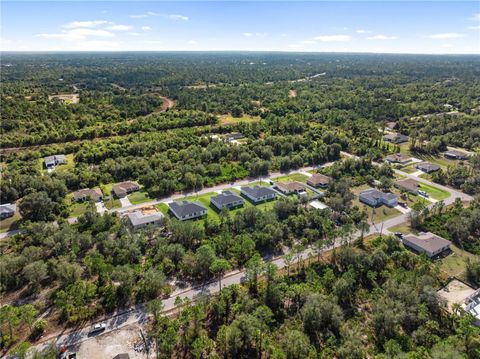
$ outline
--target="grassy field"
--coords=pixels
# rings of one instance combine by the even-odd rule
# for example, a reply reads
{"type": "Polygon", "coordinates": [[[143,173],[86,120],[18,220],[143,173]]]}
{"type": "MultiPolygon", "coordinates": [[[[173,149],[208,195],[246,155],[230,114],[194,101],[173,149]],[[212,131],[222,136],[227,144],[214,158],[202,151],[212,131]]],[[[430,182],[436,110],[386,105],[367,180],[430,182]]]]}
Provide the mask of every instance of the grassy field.
{"type": "Polygon", "coordinates": [[[453,253],[442,259],[441,258],[440,269],[445,272],[448,276],[453,277],[453,276],[458,277],[462,279],[464,275],[465,269],[465,261],[468,259],[472,260],[476,260],[477,256],[461,249],[452,244],[451,247],[453,253]]]}
{"type": "Polygon", "coordinates": [[[119,208],[121,207],[121,203],[119,199],[114,199],[113,196],[109,196],[111,197],[107,200],[104,200],[105,207],[110,210],[110,209],[119,208]]]}
{"type": "Polygon", "coordinates": [[[77,217],[83,214],[87,211],[88,206],[87,203],[73,203],[70,208],[70,217],[77,217]]]}
{"type": "Polygon", "coordinates": [[[436,200],[443,200],[449,197],[450,197],[450,193],[446,191],[436,187],[422,183],[419,183],[419,185],[420,189],[428,193],[430,197],[436,200]]]}
{"type": "MultiPolygon", "coordinates": [[[[54,172],[60,173],[64,173],[74,168],[75,165],[74,156],[73,154],[68,154],[64,157],[66,157],[67,163],[56,166],[54,172]]],[[[43,157],[38,160],[38,167],[41,173],[44,174],[48,174],[48,172],[44,164],[44,159],[43,157]]]]}
{"type": "Polygon", "coordinates": [[[100,187],[104,196],[109,196],[113,195],[111,194],[113,186],[113,183],[107,183],[109,184],[104,184],[100,185],[100,187]]]}
{"type": "Polygon", "coordinates": [[[165,203],[158,203],[160,204],[155,205],[156,208],[165,215],[167,215],[169,210],[169,208],[167,204],[165,203]]]}
{"type": "Polygon", "coordinates": [[[18,208],[17,206],[17,210],[14,216],[4,219],[0,221],[0,233],[6,232],[12,230],[17,229],[19,225],[21,222],[21,216],[19,213],[18,208]]]}
{"type": "Polygon", "coordinates": [[[260,117],[256,116],[244,115],[241,117],[235,118],[230,115],[223,115],[219,116],[219,123],[223,125],[228,125],[241,123],[242,122],[247,123],[251,123],[260,121],[260,117]]]}
{"type": "Polygon", "coordinates": [[[290,174],[278,177],[273,179],[274,181],[283,182],[291,182],[295,181],[303,183],[306,183],[309,177],[303,174],[299,173],[292,173],[290,174]]]}
{"type": "Polygon", "coordinates": [[[374,208],[362,203],[358,199],[354,199],[351,205],[357,205],[361,211],[365,209],[368,215],[368,218],[370,222],[376,223],[384,221],[395,217],[401,214],[401,212],[394,208],[389,207],[384,205],[376,208],[374,208]]]}
{"type": "Polygon", "coordinates": [[[149,197],[147,192],[146,191],[141,189],[141,190],[131,193],[133,194],[128,195],[128,198],[133,205],[134,203],[134,205],[143,203],[148,202],[152,200],[153,199],[149,197]]]}
{"type": "Polygon", "coordinates": [[[210,192],[204,194],[191,196],[183,198],[178,201],[184,200],[198,202],[200,203],[207,208],[207,216],[211,219],[219,220],[219,216],[218,213],[214,207],[210,202],[211,202],[211,197],[215,196],[219,193],[214,192],[210,192]]]}

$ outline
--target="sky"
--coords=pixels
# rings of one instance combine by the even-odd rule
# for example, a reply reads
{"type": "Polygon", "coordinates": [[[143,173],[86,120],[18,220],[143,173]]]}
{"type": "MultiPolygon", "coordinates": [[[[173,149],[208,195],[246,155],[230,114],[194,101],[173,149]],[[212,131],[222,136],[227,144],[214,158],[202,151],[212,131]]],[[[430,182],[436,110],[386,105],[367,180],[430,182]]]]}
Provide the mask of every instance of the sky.
{"type": "Polygon", "coordinates": [[[79,1],[1,1],[0,50],[6,51],[280,51],[325,52],[427,53],[434,54],[480,54],[480,1],[352,1],[280,1],[189,1],[166,2],[162,1],[79,1]]]}

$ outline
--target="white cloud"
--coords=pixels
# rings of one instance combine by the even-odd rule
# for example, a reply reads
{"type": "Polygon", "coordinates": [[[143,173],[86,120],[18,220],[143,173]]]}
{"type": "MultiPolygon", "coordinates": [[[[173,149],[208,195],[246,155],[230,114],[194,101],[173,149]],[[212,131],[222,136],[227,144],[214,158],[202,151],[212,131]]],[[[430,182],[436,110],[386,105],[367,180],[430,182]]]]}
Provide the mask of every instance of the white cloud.
{"type": "Polygon", "coordinates": [[[251,37],[255,35],[252,33],[246,32],[242,34],[244,35],[243,36],[247,37],[251,37]]]}
{"type": "Polygon", "coordinates": [[[283,37],[287,37],[289,35],[285,33],[283,33],[279,36],[283,37]]]}
{"type": "Polygon", "coordinates": [[[299,44],[289,44],[288,47],[294,49],[304,48],[303,47],[303,46],[299,44]]]}
{"type": "Polygon", "coordinates": [[[128,32],[127,34],[131,36],[144,36],[144,34],[136,32],[128,32]]]}
{"type": "Polygon", "coordinates": [[[389,36],[380,34],[373,36],[367,38],[370,40],[394,40],[398,38],[399,37],[393,36],[389,36]]]}
{"type": "Polygon", "coordinates": [[[460,38],[464,37],[464,34],[458,33],[438,33],[440,34],[435,34],[427,36],[428,38],[437,39],[453,39],[460,38]]]}
{"type": "Polygon", "coordinates": [[[355,31],[357,32],[355,33],[361,33],[359,34],[366,33],[370,33],[372,32],[364,29],[359,29],[355,31]]]}
{"type": "Polygon", "coordinates": [[[305,40],[300,42],[301,44],[305,44],[309,45],[312,44],[316,44],[316,41],[310,40],[305,40]]]}
{"type": "Polygon", "coordinates": [[[74,21],[70,23],[63,25],[63,28],[69,29],[80,28],[91,28],[95,27],[99,25],[107,24],[108,22],[104,20],[97,20],[95,21],[74,21]]]}
{"type": "Polygon", "coordinates": [[[107,27],[106,28],[106,29],[114,31],[127,31],[132,29],[134,27],[130,25],[112,25],[107,27]]]}
{"type": "Polygon", "coordinates": [[[474,20],[480,21],[480,13],[475,13],[472,18],[474,20]]]}
{"type": "Polygon", "coordinates": [[[480,25],[476,26],[469,26],[468,29],[473,30],[480,30],[480,25]]]}
{"type": "Polygon", "coordinates": [[[198,42],[194,40],[190,40],[189,39],[188,44],[193,45],[199,44],[198,43],[198,42]]]}
{"type": "Polygon", "coordinates": [[[315,37],[315,39],[324,42],[342,42],[349,41],[351,40],[351,36],[347,35],[323,35],[315,37]]]}
{"type": "Polygon", "coordinates": [[[97,29],[79,28],[69,30],[64,30],[60,33],[45,33],[37,34],[36,36],[47,38],[56,38],[61,39],[67,41],[75,41],[84,40],[88,37],[113,37],[116,35],[112,32],[105,30],[97,29]]]}
{"type": "Polygon", "coordinates": [[[142,26],[141,29],[145,31],[149,31],[153,29],[149,26],[142,26]]]}
{"type": "Polygon", "coordinates": [[[243,36],[248,37],[263,37],[267,36],[267,33],[258,32],[254,33],[249,32],[245,32],[244,31],[243,36]]]}
{"type": "Polygon", "coordinates": [[[90,41],[82,41],[75,44],[71,49],[77,51],[106,51],[118,49],[120,45],[120,43],[113,41],[92,40],[90,41]]]}
{"type": "Polygon", "coordinates": [[[172,20],[178,21],[179,20],[184,21],[188,21],[189,19],[189,17],[182,15],[174,14],[170,14],[172,15],[168,15],[167,17],[172,20]]]}
{"type": "Polygon", "coordinates": [[[147,12],[147,13],[136,15],[130,15],[131,18],[136,18],[136,19],[149,17],[152,16],[157,16],[160,14],[150,11],[147,12]]]}

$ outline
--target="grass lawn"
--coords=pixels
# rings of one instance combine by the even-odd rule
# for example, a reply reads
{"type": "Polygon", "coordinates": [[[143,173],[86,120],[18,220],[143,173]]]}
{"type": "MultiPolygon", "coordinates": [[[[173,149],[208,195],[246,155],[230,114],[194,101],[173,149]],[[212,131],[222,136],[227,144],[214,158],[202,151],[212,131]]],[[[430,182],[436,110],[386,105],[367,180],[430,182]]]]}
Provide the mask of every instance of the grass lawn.
{"type": "Polygon", "coordinates": [[[70,217],[77,217],[83,214],[87,211],[88,206],[87,203],[73,203],[70,207],[70,217]]]}
{"type": "Polygon", "coordinates": [[[394,226],[387,228],[390,232],[399,232],[403,234],[407,234],[414,233],[408,223],[402,223],[402,224],[395,226],[394,226]]]}
{"type": "Polygon", "coordinates": [[[111,194],[113,186],[113,183],[107,183],[109,184],[104,184],[100,185],[100,188],[104,196],[109,196],[113,195],[111,194]]]}
{"type": "MultiPolygon", "coordinates": [[[[252,182],[244,186],[249,187],[253,187],[258,185],[259,186],[271,186],[270,183],[263,181],[254,181],[256,182],[252,182]]],[[[242,187],[244,187],[243,185],[242,187]]]]}
{"type": "MultiPolygon", "coordinates": [[[[74,155],[72,154],[68,154],[64,157],[66,157],[67,163],[56,166],[55,168],[56,169],[51,172],[65,173],[74,168],[75,164],[74,159],[74,155]]],[[[42,174],[48,174],[48,172],[44,165],[44,159],[43,157],[39,159],[38,160],[38,167],[39,169],[42,174]]]]}
{"type": "Polygon", "coordinates": [[[147,192],[144,190],[140,190],[138,191],[131,193],[133,194],[128,195],[128,198],[133,205],[134,203],[134,205],[143,203],[148,202],[152,200],[153,199],[149,197],[147,192]]]}
{"type": "Polygon", "coordinates": [[[219,193],[213,192],[203,194],[199,195],[195,195],[183,198],[177,201],[185,200],[198,202],[200,203],[207,208],[207,216],[211,219],[219,220],[219,216],[217,211],[215,207],[211,204],[211,197],[215,196],[219,193]]]}
{"type": "Polygon", "coordinates": [[[243,117],[235,118],[230,115],[223,115],[219,116],[219,123],[223,125],[237,124],[241,122],[247,123],[251,123],[260,121],[260,117],[256,116],[245,115],[241,116],[243,117]]]}
{"type": "Polygon", "coordinates": [[[369,222],[378,223],[395,217],[401,214],[401,212],[394,208],[391,208],[387,206],[383,205],[379,207],[375,208],[369,206],[361,202],[357,199],[353,199],[352,205],[357,205],[362,211],[365,209],[368,215],[369,222]]]}
{"type": "Polygon", "coordinates": [[[451,247],[453,253],[444,258],[440,260],[440,269],[446,273],[451,277],[454,276],[462,278],[464,274],[465,268],[465,263],[466,259],[476,260],[477,256],[461,249],[452,244],[451,247]]]}
{"type": "Polygon", "coordinates": [[[167,215],[169,210],[169,208],[167,204],[165,203],[160,203],[154,206],[156,207],[156,208],[160,210],[160,212],[164,214],[165,215],[167,215]]]}
{"type": "Polygon", "coordinates": [[[419,183],[419,185],[420,189],[428,193],[430,197],[436,200],[443,200],[449,197],[450,197],[450,193],[446,191],[439,188],[422,183],[419,183]]]}
{"type": "Polygon", "coordinates": [[[402,171],[406,173],[413,173],[417,171],[417,169],[416,169],[414,164],[411,164],[413,165],[409,165],[404,167],[398,168],[402,171]]]}
{"type": "Polygon", "coordinates": [[[21,217],[18,211],[18,207],[17,206],[17,210],[14,216],[4,219],[0,221],[0,233],[6,232],[12,230],[17,229],[19,225],[21,222],[21,217]]]}
{"type": "Polygon", "coordinates": [[[303,183],[306,183],[309,177],[303,174],[299,173],[292,173],[290,174],[278,177],[273,179],[274,181],[283,182],[291,182],[295,181],[303,183]]]}
{"type": "Polygon", "coordinates": [[[121,203],[119,199],[114,199],[113,196],[110,196],[110,198],[106,200],[104,200],[105,207],[110,210],[115,208],[119,208],[121,207],[121,203]]]}

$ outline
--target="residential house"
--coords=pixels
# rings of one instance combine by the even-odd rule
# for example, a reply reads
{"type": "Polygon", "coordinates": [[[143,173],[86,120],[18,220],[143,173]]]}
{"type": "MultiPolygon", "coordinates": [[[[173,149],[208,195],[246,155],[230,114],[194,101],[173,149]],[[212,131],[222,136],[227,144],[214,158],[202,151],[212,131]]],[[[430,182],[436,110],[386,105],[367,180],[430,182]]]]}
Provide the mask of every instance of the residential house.
{"type": "Polygon", "coordinates": [[[89,199],[94,200],[92,201],[98,202],[102,199],[103,195],[102,190],[101,192],[100,188],[97,187],[92,189],[87,188],[79,190],[73,193],[73,197],[74,201],[78,202],[85,201],[89,199]]]}
{"type": "Polygon", "coordinates": [[[5,204],[0,204],[0,219],[4,219],[7,218],[12,217],[15,215],[16,211],[16,203],[7,203],[5,204]]]}
{"type": "Polygon", "coordinates": [[[305,185],[299,182],[277,182],[274,187],[284,194],[288,195],[293,194],[298,194],[304,192],[305,192],[305,185]]]}
{"type": "Polygon", "coordinates": [[[254,203],[257,203],[265,201],[274,199],[276,196],[276,192],[270,188],[269,187],[261,186],[255,185],[257,186],[251,187],[241,187],[241,193],[254,203]]]}
{"type": "Polygon", "coordinates": [[[66,157],[64,154],[60,154],[58,155],[54,155],[45,157],[44,160],[45,167],[48,169],[52,169],[56,167],[55,166],[62,164],[66,164],[67,162],[66,157]]]}
{"type": "Polygon", "coordinates": [[[398,134],[394,133],[396,134],[388,134],[383,136],[384,141],[389,142],[396,144],[398,144],[408,142],[409,138],[408,136],[402,134],[398,134]]]}
{"type": "Polygon", "coordinates": [[[410,248],[419,253],[424,253],[430,258],[434,257],[442,253],[450,248],[451,242],[441,237],[430,232],[427,232],[416,235],[411,234],[403,236],[402,241],[404,245],[410,248]]]}
{"type": "Polygon", "coordinates": [[[216,196],[211,197],[211,202],[214,206],[220,210],[224,208],[229,208],[227,209],[239,207],[244,205],[244,199],[230,191],[223,191],[222,193],[216,196]]]}
{"type": "Polygon", "coordinates": [[[313,174],[307,181],[307,184],[313,187],[319,188],[326,188],[330,182],[331,178],[325,175],[319,173],[315,173],[317,174],[313,174]]]}
{"type": "Polygon", "coordinates": [[[114,357],[112,358],[115,359],[130,359],[130,357],[128,353],[120,353],[122,354],[118,354],[114,357]]]}
{"type": "Polygon", "coordinates": [[[169,207],[170,211],[174,214],[177,219],[182,220],[186,220],[198,218],[207,215],[207,209],[201,204],[196,202],[184,201],[179,202],[173,202],[169,203],[169,207]]]}
{"type": "Polygon", "coordinates": [[[437,171],[440,169],[440,166],[427,162],[422,162],[420,163],[419,163],[415,166],[417,169],[422,171],[426,173],[429,173],[437,171]]]}
{"type": "Polygon", "coordinates": [[[312,208],[321,210],[329,208],[326,204],[317,200],[314,200],[309,203],[309,204],[312,208]]]}
{"type": "Polygon", "coordinates": [[[161,224],[164,217],[162,213],[160,212],[148,213],[144,214],[143,212],[139,211],[134,211],[126,215],[129,221],[130,226],[134,229],[139,229],[144,228],[150,225],[153,226],[161,224]]]}
{"type": "Polygon", "coordinates": [[[465,153],[460,151],[454,150],[451,150],[444,152],[444,157],[455,160],[464,160],[468,159],[468,155],[465,153]]]}
{"type": "Polygon", "coordinates": [[[112,190],[117,197],[120,198],[126,197],[129,194],[135,191],[139,190],[140,187],[139,187],[138,183],[131,181],[128,181],[124,182],[113,185],[112,190]]]}
{"type": "Polygon", "coordinates": [[[396,196],[392,193],[385,193],[373,188],[371,188],[360,192],[359,196],[359,200],[364,203],[373,207],[377,207],[382,205],[386,205],[390,207],[394,207],[398,204],[396,196]]]}
{"type": "Polygon", "coordinates": [[[419,191],[419,182],[415,180],[411,179],[405,179],[403,180],[399,180],[394,183],[394,186],[399,189],[405,191],[409,192],[415,195],[418,195],[419,191]]]}
{"type": "Polygon", "coordinates": [[[411,157],[406,156],[400,153],[396,153],[394,154],[393,154],[386,156],[385,160],[390,163],[393,164],[401,164],[403,165],[408,163],[412,160],[411,157]]]}
{"type": "Polygon", "coordinates": [[[244,138],[245,137],[242,133],[238,133],[232,133],[225,135],[226,140],[230,142],[233,141],[244,138]]]}
{"type": "Polygon", "coordinates": [[[474,316],[476,320],[475,319],[474,325],[478,327],[480,326],[480,289],[477,289],[474,293],[467,297],[463,306],[465,311],[470,314],[474,316]]]}

